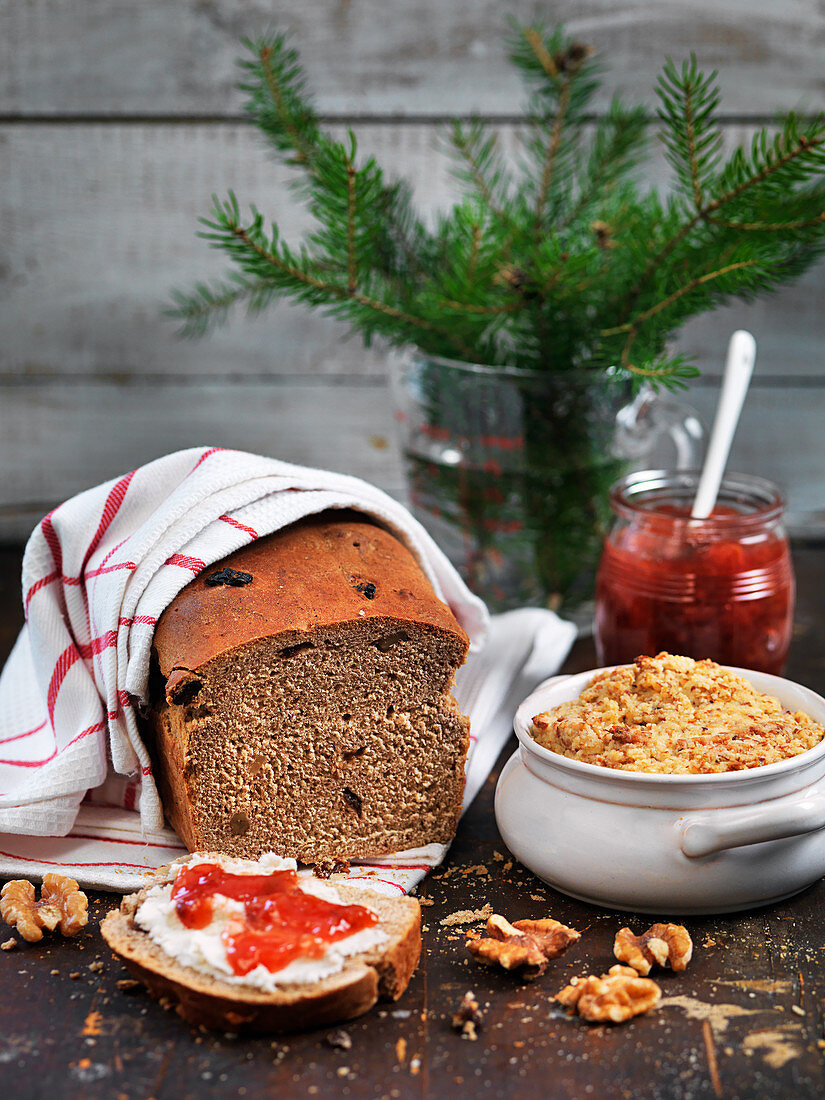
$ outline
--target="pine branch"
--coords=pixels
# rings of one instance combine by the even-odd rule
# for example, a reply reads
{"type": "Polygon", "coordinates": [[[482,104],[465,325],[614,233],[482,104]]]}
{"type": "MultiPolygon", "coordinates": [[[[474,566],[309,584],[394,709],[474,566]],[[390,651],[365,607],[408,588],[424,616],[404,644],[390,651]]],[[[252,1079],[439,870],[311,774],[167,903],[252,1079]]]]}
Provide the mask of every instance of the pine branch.
{"type": "Polygon", "coordinates": [[[622,368],[640,378],[644,378],[672,389],[684,388],[687,380],[698,376],[700,372],[693,362],[691,357],[679,354],[669,356],[665,355],[652,359],[649,366],[644,367],[630,361],[630,351],[632,343],[630,338],[621,352],[620,361],[622,368]]]}
{"type": "Polygon", "coordinates": [[[669,160],[675,171],[678,182],[697,210],[703,206],[705,190],[710,187],[719,158],[723,137],[715,121],[715,114],[719,101],[715,71],[706,77],[698,69],[696,56],[692,54],[689,60],[684,62],[680,75],[671,59],[667,59],[656,89],[660,99],[659,119],[666,125],[662,135],[669,160]]]}
{"type": "Polygon", "coordinates": [[[528,44],[545,75],[552,81],[559,82],[560,78],[559,68],[546,45],[537,27],[527,27],[522,31],[524,39],[528,44]]]}
{"type": "Polygon", "coordinates": [[[758,260],[749,260],[730,264],[717,270],[709,272],[694,278],[648,309],[642,312],[625,324],[601,330],[601,336],[607,336],[627,332],[635,332],[643,324],[652,317],[668,308],[685,295],[709,282],[720,279],[734,271],[752,267],[758,264],[758,260]]]}
{"type": "Polygon", "coordinates": [[[685,124],[688,143],[688,157],[694,202],[697,209],[701,208],[703,204],[703,195],[698,156],[697,139],[694,96],[692,88],[687,87],[685,98],[685,124]]]}
{"type": "Polygon", "coordinates": [[[177,291],[172,291],[173,305],[164,310],[164,315],[174,318],[182,322],[177,335],[187,338],[202,337],[226,322],[229,312],[233,306],[245,301],[250,313],[260,312],[270,300],[275,289],[267,279],[249,281],[236,276],[227,283],[217,284],[198,283],[190,294],[177,291]]]}
{"type": "Polygon", "coordinates": [[[521,28],[514,24],[515,34],[511,40],[510,59],[536,87],[527,112],[532,120],[533,137],[528,147],[540,171],[536,185],[534,209],[534,229],[541,227],[547,214],[548,200],[552,190],[562,193],[575,167],[575,153],[581,141],[581,123],[598,84],[596,77],[598,66],[590,60],[593,51],[590,47],[567,37],[560,27],[550,31],[539,25],[521,28]]]}
{"type": "Polygon", "coordinates": [[[525,79],[537,88],[539,93],[546,102],[551,103],[557,99],[563,75],[578,73],[576,106],[583,108],[589,101],[598,86],[597,76],[601,70],[601,64],[594,59],[592,47],[569,37],[561,26],[550,28],[539,21],[523,28],[515,19],[509,19],[511,32],[508,39],[508,55],[511,61],[521,72],[525,79]]]}
{"type": "Polygon", "coordinates": [[[255,208],[243,219],[233,193],[203,220],[203,236],[232,262],[232,273],[224,282],[200,283],[187,293],[175,292],[171,310],[187,334],[202,335],[226,320],[236,304],[256,313],[282,297],[342,319],[367,342],[379,335],[395,346],[412,342],[431,354],[540,370],[605,369],[623,363],[630,373],[676,386],[695,369],[663,349],[684,320],[734,296],[746,300],[796,277],[825,252],[825,120],[786,118],[775,136],[761,129],[749,146],[722,160],[716,76],[704,76],[693,57],[679,67],[667,60],[658,85],[662,134],[676,184],[676,195],[665,199],[638,183],[633,173],[647,151],[648,122],[644,109],[614,102],[588,142],[599,67],[587,48],[558,28],[514,26],[509,55],[529,88],[523,175],[510,172],[493,133],[478,122],[455,122],[447,135],[464,198],[426,224],[414,207],[410,184],[389,178],[374,158],[358,156],[352,132],[342,143],[323,130],[313,108],[297,54],[282,34],[254,40],[243,63],[247,110],[282,160],[298,170],[294,184],[313,219],[313,229],[293,249],[255,208]]]}
{"type": "Polygon", "coordinates": [[[583,171],[578,198],[562,221],[562,226],[569,226],[593,205],[603,201],[605,193],[614,188],[633,171],[646,155],[649,143],[647,134],[648,126],[647,114],[644,108],[627,109],[615,98],[611,103],[607,118],[597,128],[589,156],[583,171]]]}
{"type": "MultiPolygon", "coordinates": [[[[305,80],[296,51],[289,46],[285,34],[245,41],[254,58],[238,62],[247,77],[240,87],[247,95],[246,110],[288,164],[302,168],[303,172],[293,184],[308,202],[312,213],[324,220],[323,209],[328,198],[330,155],[340,154],[342,147],[321,130],[316,114],[306,91],[305,80]]],[[[371,182],[372,224],[373,235],[383,234],[380,256],[381,269],[389,278],[402,275],[418,266],[425,236],[422,226],[412,214],[409,188],[403,183],[386,183],[377,169],[371,182]]],[[[379,264],[378,250],[372,258],[379,264]]]]}
{"type": "Polygon", "coordinates": [[[383,317],[391,319],[413,330],[436,332],[462,355],[472,354],[472,350],[455,339],[452,334],[439,332],[435,325],[423,318],[328,278],[322,278],[306,253],[299,259],[280,241],[274,226],[272,240],[268,242],[263,231],[263,216],[253,208],[253,222],[247,226],[241,225],[239,208],[235,194],[230,193],[228,200],[222,204],[216,197],[212,220],[201,219],[210,232],[199,234],[228,253],[244,271],[261,279],[268,278],[270,282],[283,291],[299,291],[299,296],[311,304],[328,305],[331,299],[340,303],[351,303],[383,317]]]}
{"type": "Polygon", "coordinates": [[[546,150],[536,202],[535,217],[537,227],[541,225],[546,205],[551,182],[558,155],[570,102],[570,77],[561,80],[558,109],[554,119],[546,150]]]}
{"type": "Polygon", "coordinates": [[[800,229],[815,227],[825,222],[825,210],[810,218],[798,219],[789,221],[768,223],[764,222],[742,222],[732,221],[710,217],[707,219],[710,223],[721,227],[739,232],[787,232],[800,229]]]}
{"type": "Polygon", "coordinates": [[[306,95],[304,74],[301,69],[297,52],[287,45],[286,35],[280,34],[273,37],[243,40],[245,45],[255,57],[256,61],[242,60],[237,64],[248,74],[247,82],[238,85],[247,95],[246,111],[271,141],[277,150],[287,155],[287,162],[312,170],[315,146],[320,132],[315,113],[306,95]]]}
{"type": "Polygon", "coordinates": [[[467,270],[466,275],[468,283],[472,283],[477,267],[482,241],[482,230],[480,225],[473,224],[472,229],[472,244],[467,266],[467,270]]]}
{"type": "Polygon", "coordinates": [[[448,137],[451,148],[459,157],[464,168],[454,168],[454,174],[459,181],[469,185],[492,214],[497,217],[503,217],[501,204],[506,202],[509,185],[507,173],[497,147],[497,138],[495,134],[488,134],[480,120],[473,120],[469,130],[465,130],[463,123],[456,118],[449,129],[448,137]]]}
{"type": "Polygon", "coordinates": [[[348,278],[347,289],[352,295],[357,291],[357,263],[355,249],[356,215],[356,173],[353,161],[355,154],[355,137],[350,130],[351,146],[351,153],[345,156],[348,198],[347,205],[347,260],[348,278]]]}
{"type": "MultiPolygon", "coordinates": [[[[755,165],[750,173],[729,189],[707,202],[673,234],[650,260],[641,276],[629,293],[626,309],[630,309],[653,273],[701,222],[709,222],[711,216],[746,193],[780,174],[785,168],[801,158],[812,159],[825,143],[825,135],[820,136],[817,130],[816,136],[800,135],[791,148],[782,148],[782,140],[778,137],[772,149],[762,149],[762,163],[755,165]]],[[[809,175],[807,166],[803,165],[802,176],[809,175]]]]}
{"type": "Polygon", "coordinates": [[[515,301],[498,305],[484,306],[444,299],[443,304],[447,309],[483,316],[493,316],[515,312],[525,307],[524,301],[515,301]]]}

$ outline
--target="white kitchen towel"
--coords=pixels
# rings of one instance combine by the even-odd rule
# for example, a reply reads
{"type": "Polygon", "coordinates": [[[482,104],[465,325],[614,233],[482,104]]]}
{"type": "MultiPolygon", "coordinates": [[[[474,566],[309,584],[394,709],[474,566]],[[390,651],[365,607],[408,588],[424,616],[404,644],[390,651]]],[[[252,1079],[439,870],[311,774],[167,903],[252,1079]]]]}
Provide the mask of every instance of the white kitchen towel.
{"type": "MultiPolygon", "coordinates": [[[[99,800],[115,799],[110,811],[134,815],[111,824],[116,831],[139,819],[138,847],[153,839],[169,845],[149,757],[138,731],[135,707],[145,701],[151,640],[157,618],[181,588],[203,568],[249,542],[306,516],[329,508],[354,507],[384,521],[409,544],[439,595],[448,603],[471,637],[473,661],[482,647],[488,620],[483,603],[470,593],[441,551],[401,504],[359,479],[220,448],[196,448],[169,455],[67,501],[43,520],[30,539],[23,562],[23,593],[27,622],[0,677],[0,831],[25,837],[28,860],[38,854],[45,868],[64,859],[47,859],[58,836],[67,844],[86,791],[100,791],[96,810],[84,809],[84,840],[106,834],[99,800]],[[103,825],[93,829],[86,819],[90,813],[103,825]],[[120,795],[111,796],[111,773],[120,795]],[[52,838],[38,847],[35,837],[52,838]]],[[[547,612],[526,610],[530,652],[540,616],[545,630],[572,641],[572,628],[547,612]]],[[[89,858],[72,864],[87,884],[130,889],[135,882],[81,874],[80,863],[108,862],[89,858]]],[[[10,873],[17,844],[0,835],[0,872],[10,873]]],[[[495,708],[496,693],[470,681],[469,687],[489,713],[495,708]]],[[[515,677],[527,656],[509,639],[506,658],[515,677]]],[[[498,669],[501,699],[508,688],[498,669]]]]}

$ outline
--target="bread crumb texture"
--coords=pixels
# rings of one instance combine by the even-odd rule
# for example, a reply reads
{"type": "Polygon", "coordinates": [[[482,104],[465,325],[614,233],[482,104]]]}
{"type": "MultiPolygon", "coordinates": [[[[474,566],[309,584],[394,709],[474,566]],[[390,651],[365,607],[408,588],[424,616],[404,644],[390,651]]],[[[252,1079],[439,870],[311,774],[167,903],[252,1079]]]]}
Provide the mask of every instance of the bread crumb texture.
{"type": "Polygon", "coordinates": [[[450,693],[454,671],[463,658],[462,642],[445,632],[409,623],[403,631],[379,622],[319,628],[308,641],[306,635],[258,640],[217,658],[198,669],[198,692],[179,706],[169,706],[161,713],[158,734],[167,761],[183,760],[176,768],[160,765],[160,780],[185,785],[180,798],[166,796],[171,818],[191,848],[207,848],[253,858],[269,848],[304,862],[379,855],[449,841],[455,830],[462,799],[469,726],[450,693]],[[175,803],[191,807],[192,836],[175,815],[175,803]]]}
{"type": "Polygon", "coordinates": [[[788,712],[776,698],[755,690],[750,683],[714,662],[661,653],[654,657],[641,656],[632,664],[596,676],[577,700],[562,704],[533,718],[531,734],[540,745],[565,757],[608,768],[648,773],[705,774],[744,770],[784,760],[814,747],[825,737],[825,730],[804,712],[788,712]]]}

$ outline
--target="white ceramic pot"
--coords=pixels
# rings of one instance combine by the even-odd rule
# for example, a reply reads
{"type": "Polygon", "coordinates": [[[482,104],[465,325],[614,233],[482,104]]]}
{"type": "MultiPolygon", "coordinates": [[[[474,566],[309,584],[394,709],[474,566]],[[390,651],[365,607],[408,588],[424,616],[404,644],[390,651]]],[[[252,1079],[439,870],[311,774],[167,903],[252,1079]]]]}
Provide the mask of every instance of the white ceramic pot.
{"type": "MultiPolygon", "coordinates": [[[[569,759],[538,745],[529,734],[532,716],[578,696],[598,670],[546,682],[520,705],[514,723],[520,745],[503,770],[496,790],[495,813],[503,841],[518,860],[555,888],[584,901],[608,907],[662,915],[722,913],[778,901],[800,891],[825,874],[825,742],[791,759],[743,771],[706,775],[660,775],[610,769],[569,759]]],[[[777,697],[789,710],[802,710],[825,726],[825,699],[798,684],[769,674],[733,669],[759,690],[777,697]]]]}

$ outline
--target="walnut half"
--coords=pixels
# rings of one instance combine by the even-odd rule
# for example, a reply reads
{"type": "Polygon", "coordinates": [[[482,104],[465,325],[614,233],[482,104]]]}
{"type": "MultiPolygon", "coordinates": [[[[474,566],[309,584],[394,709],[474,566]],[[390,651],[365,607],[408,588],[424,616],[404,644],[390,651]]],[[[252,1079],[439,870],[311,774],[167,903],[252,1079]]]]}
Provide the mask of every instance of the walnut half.
{"type": "Polygon", "coordinates": [[[79,888],[76,880],[54,873],[47,873],[43,879],[40,899],[36,901],[34,884],[26,880],[12,880],[6,883],[0,892],[0,915],[6,923],[16,928],[21,937],[29,942],[37,942],[43,938],[43,928],[53,931],[57,926],[64,936],[73,936],[88,923],[87,897],[79,888]]]}
{"type": "Polygon", "coordinates": [[[628,927],[623,928],[617,933],[614,943],[614,955],[619,961],[627,964],[641,975],[646,976],[650,971],[654,963],[660,966],[668,966],[674,971],[684,971],[692,956],[693,944],[687,929],[682,925],[656,923],[640,936],[635,936],[628,927]]]}
{"type": "Polygon", "coordinates": [[[606,1022],[619,1023],[646,1012],[653,1008],[661,998],[661,988],[650,979],[640,977],[633,968],[615,965],[600,977],[593,975],[575,979],[554,997],[557,1002],[577,1012],[579,1016],[591,1022],[606,1022]]]}
{"type": "Polygon", "coordinates": [[[523,969],[523,978],[533,978],[544,972],[548,960],[556,958],[581,937],[580,933],[551,918],[536,920],[520,920],[511,924],[502,916],[494,913],[488,920],[486,925],[487,937],[478,937],[472,934],[467,943],[468,952],[478,961],[488,965],[499,965],[508,970],[523,969]]]}

